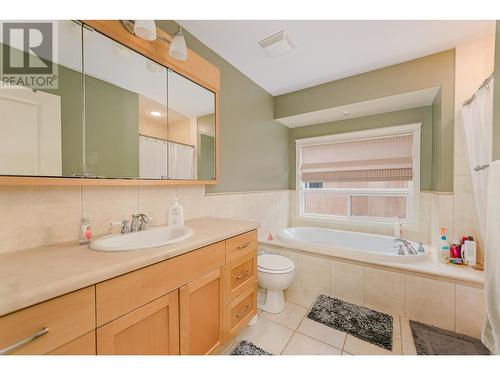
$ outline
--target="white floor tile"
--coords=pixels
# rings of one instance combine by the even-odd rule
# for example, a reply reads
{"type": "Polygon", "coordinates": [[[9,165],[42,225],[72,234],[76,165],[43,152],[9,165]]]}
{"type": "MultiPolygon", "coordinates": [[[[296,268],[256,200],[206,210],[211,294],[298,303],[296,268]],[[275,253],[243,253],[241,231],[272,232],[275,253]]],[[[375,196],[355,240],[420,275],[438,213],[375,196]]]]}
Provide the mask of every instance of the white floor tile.
{"type": "Polygon", "coordinates": [[[295,333],[292,337],[290,341],[285,348],[282,354],[285,355],[339,355],[343,352],[341,350],[333,347],[324,343],[313,339],[307,336],[303,335],[299,333],[295,333]]]}
{"type": "Polygon", "coordinates": [[[259,320],[256,325],[247,328],[240,337],[240,340],[246,340],[274,355],[279,355],[285,347],[294,331],[266,319],[259,318],[259,320]]]}
{"type": "Polygon", "coordinates": [[[335,347],[339,349],[343,349],[344,342],[347,335],[346,333],[329,327],[321,323],[315,321],[308,318],[305,318],[301,323],[296,331],[335,347]]]}
{"type": "Polygon", "coordinates": [[[402,355],[402,345],[401,340],[397,339],[393,339],[393,350],[389,351],[376,345],[370,343],[350,335],[347,335],[346,341],[343,350],[349,353],[357,355],[402,355]]]}
{"type": "Polygon", "coordinates": [[[407,342],[403,341],[402,344],[402,350],[404,355],[417,355],[416,347],[415,346],[413,342],[407,342]]]}
{"type": "Polygon", "coordinates": [[[413,342],[413,337],[409,322],[409,319],[408,319],[404,317],[400,317],[401,333],[401,340],[409,342],[413,342]]]}
{"type": "Polygon", "coordinates": [[[280,313],[276,314],[270,313],[263,311],[260,316],[261,317],[272,321],[293,330],[297,328],[307,312],[307,308],[288,302],[287,302],[284,310],[280,313]]]}

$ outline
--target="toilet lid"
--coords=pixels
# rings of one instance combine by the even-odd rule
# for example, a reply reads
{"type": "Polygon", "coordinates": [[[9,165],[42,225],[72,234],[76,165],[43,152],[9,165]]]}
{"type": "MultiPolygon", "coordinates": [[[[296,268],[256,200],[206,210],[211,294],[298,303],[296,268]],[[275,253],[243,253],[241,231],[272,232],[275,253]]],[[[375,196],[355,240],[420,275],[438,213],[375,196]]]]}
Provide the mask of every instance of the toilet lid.
{"type": "Polygon", "coordinates": [[[258,256],[257,264],[259,268],[271,270],[286,270],[294,267],[294,263],[289,259],[283,256],[272,254],[262,254],[258,256]]]}

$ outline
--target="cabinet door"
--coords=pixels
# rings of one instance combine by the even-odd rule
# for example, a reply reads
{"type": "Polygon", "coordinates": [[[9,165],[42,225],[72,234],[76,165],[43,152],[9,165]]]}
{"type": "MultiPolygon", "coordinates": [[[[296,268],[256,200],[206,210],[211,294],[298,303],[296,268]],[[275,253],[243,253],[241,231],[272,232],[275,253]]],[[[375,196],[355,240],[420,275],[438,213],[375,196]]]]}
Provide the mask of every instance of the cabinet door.
{"type": "Polygon", "coordinates": [[[181,354],[210,354],[219,350],[221,344],[222,334],[222,326],[221,322],[222,312],[222,289],[221,270],[217,269],[191,282],[180,289],[180,306],[181,354]]]}
{"type": "Polygon", "coordinates": [[[114,354],[112,355],[124,354],[128,355],[135,354],[145,355],[146,354],[179,354],[179,337],[178,290],[174,291],[120,317],[97,329],[97,354],[114,354]]]}

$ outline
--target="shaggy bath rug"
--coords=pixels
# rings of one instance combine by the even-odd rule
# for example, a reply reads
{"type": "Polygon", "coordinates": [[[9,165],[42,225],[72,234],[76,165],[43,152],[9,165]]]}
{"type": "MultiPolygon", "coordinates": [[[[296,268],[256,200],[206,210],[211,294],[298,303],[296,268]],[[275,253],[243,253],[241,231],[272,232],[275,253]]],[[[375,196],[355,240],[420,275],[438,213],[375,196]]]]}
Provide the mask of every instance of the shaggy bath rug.
{"type": "Polygon", "coordinates": [[[320,295],[313,306],[307,317],[337,330],[345,332],[360,339],[371,343],[388,350],[392,350],[393,322],[392,316],[367,308],[324,295],[320,295]]]}
{"type": "Polygon", "coordinates": [[[490,354],[487,348],[478,340],[474,338],[414,321],[410,321],[410,325],[416,349],[418,355],[486,355],[490,354]]]}
{"type": "Polygon", "coordinates": [[[249,341],[243,340],[231,351],[230,355],[271,355],[271,354],[259,347],[258,347],[249,341]]]}

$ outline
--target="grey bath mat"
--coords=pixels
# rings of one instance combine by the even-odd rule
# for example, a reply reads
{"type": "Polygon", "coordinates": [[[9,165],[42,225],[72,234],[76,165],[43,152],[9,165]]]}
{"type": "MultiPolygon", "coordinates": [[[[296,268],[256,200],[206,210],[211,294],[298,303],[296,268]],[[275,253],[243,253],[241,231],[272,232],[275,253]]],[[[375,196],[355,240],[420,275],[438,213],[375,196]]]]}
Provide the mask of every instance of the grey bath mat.
{"type": "Polygon", "coordinates": [[[248,341],[244,340],[240,341],[238,345],[231,351],[230,355],[271,355],[271,354],[259,347],[248,341]]]}
{"type": "Polygon", "coordinates": [[[467,336],[414,321],[410,321],[410,325],[416,349],[418,355],[486,355],[490,354],[487,348],[477,339],[467,336]]]}
{"type": "Polygon", "coordinates": [[[320,295],[313,306],[307,317],[335,329],[345,332],[360,339],[374,344],[388,350],[392,350],[393,322],[392,316],[334,298],[324,295],[320,295]]]}

